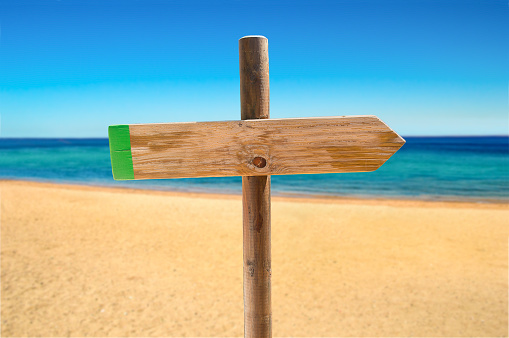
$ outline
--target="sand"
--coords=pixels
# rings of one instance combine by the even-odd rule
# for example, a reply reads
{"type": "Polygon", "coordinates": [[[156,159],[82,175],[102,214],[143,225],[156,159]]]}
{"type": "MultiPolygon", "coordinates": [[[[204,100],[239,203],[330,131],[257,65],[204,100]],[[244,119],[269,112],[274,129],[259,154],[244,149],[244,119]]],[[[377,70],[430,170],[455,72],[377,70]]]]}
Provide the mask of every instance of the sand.
{"type": "MultiPolygon", "coordinates": [[[[242,255],[242,204],[239,196],[173,193],[7,181],[1,181],[1,336],[243,336],[242,255]]],[[[273,336],[508,336],[508,260],[509,206],[505,204],[487,204],[373,200],[272,198],[272,302],[273,336]]]]}

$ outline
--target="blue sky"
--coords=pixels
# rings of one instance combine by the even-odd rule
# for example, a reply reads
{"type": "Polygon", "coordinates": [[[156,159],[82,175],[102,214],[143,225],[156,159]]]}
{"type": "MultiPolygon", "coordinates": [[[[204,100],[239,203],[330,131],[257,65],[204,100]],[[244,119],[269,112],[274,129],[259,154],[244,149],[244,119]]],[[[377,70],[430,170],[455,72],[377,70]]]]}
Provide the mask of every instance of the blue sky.
{"type": "Polygon", "coordinates": [[[45,0],[31,1],[1,0],[0,5],[0,105],[2,137],[106,137],[108,124],[227,120],[240,119],[238,52],[238,39],[246,35],[264,35],[269,39],[271,118],[375,114],[401,135],[509,135],[508,96],[509,62],[509,10],[507,1],[239,1],[225,1],[45,0]]]}

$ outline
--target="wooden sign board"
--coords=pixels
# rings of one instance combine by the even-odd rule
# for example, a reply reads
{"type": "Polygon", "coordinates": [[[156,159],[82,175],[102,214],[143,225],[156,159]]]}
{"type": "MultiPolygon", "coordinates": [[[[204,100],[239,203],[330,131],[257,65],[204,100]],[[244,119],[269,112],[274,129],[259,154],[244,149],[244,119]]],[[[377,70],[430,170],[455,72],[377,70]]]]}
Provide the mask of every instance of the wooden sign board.
{"type": "Polygon", "coordinates": [[[376,170],[406,142],[376,116],[342,116],[337,117],[273,119],[266,119],[214,122],[174,123],[119,125],[109,126],[109,135],[113,174],[115,180],[184,178],[199,177],[252,176],[353,172],[366,172],[376,170]]]}
{"type": "Polygon", "coordinates": [[[242,176],[243,206],[244,336],[249,338],[272,337],[271,282],[271,246],[270,242],[271,224],[270,201],[271,190],[270,175],[364,172],[376,170],[406,142],[376,116],[352,116],[313,118],[269,119],[269,85],[268,40],[262,36],[247,36],[239,39],[241,121],[118,125],[108,127],[113,175],[116,180],[242,176]]]}

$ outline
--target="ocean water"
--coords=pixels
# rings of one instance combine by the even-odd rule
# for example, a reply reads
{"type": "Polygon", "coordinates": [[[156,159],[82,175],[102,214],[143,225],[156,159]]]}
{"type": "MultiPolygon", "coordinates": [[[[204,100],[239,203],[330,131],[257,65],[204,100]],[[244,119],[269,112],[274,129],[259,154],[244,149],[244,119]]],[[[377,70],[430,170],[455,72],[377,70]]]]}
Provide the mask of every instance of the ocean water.
{"type": "MultiPolygon", "coordinates": [[[[377,171],[365,173],[272,176],[272,195],[312,195],[439,200],[500,201],[509,203],[509,137],[405,137],[407,143],[377,171]]],[[[149,189],[202,192],[241,193],[241,177],[129,181],[114,181],[112,177],[108,143],[108,139],[18,139],[0,138],[0,179],[10,179],[106,186],[122,186],[149,189]]]]}

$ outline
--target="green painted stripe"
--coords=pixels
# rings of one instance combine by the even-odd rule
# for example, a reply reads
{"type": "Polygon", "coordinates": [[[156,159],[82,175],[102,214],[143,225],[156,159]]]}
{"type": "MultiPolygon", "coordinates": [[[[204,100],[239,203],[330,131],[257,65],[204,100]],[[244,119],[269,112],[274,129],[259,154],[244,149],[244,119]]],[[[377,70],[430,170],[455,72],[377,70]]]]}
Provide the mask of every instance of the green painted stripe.
{"type": "Polygon", "coordinates": [[[129,126],[127,125],[115,125],[109,127],[108,131],[109,137],[110,153],[113,176],[115,180],[134,180],[134,175],[131,148],[129,126]]]}

